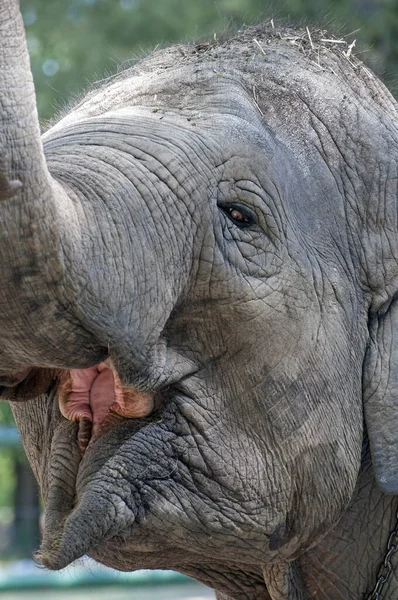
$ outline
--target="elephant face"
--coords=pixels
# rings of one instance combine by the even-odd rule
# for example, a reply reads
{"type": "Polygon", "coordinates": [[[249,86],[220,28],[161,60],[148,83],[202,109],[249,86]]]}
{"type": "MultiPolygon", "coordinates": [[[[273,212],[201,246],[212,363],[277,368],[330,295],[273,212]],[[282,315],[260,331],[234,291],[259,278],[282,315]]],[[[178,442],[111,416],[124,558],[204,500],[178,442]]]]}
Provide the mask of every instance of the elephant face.
{"type": "MultiPolygon", "coordinates": [[[[396,148],[387,93],[359,76],[347,59],[327,49],[316,63],[273,32],[249,30],[220,46],[216,57],[170,50],[160,51],[130,71],[92,92],[43,136],[44,156],[35,135],[37,124],[26,119],[24,142],[10,158],[9,177],[0,155],[0,190],[2,225],[0,232],[1,304],[0,393],[12,400],[36,397],[27,403],[13,402],[15,418],[46,503],[44,538],[39,556],[44,565],[55,570],[86,554],[117,569],[172,568],[193,576],[236,599],[267,597],[263,574],[264,566],[290,562],[316,544],[342,515],[352,495],[360,467],[362,439],[362,376],[366,351],[365,382],[374,401],[382,389],[387,361],[380,366],[377,342],[388,347],[389,319],[395,315],[389,304],[395,296],[396,213],[380,205],[396,193],[395,170],[387,163],[396,148]],[[391,221],[380,243],[380,214],[391,221]],[[33,174],[28,170],[32,154],[37,158],[33,174]]],[[[4,121],[6,139],[20,139],[12,118],[4,121]]],[[[5,0],[12,19],[22,27],[16,0],[5,0]]],[[[32,115],[32,88],[26,87],[24,114],[32,115]]],[[[15,53],[12,46],[4,56],[12,63],[15,53]]],[[[377,410],[368,410],[378,429],[377,410]]]]}
{"type": "Polygon", "coordinates": [[[248,586],[264,589],[255,572],[261,564],[292,558],[320,538],[340,516],[352,493],[359,467],[362,436],[361,367],[364,348],[364,333],[352,325],[355,291],[337,264],[325,277],[323,266],[330,248],[313,246],[310,220],[306,216],[314,187],[298,168],[294,155],[265,128],[253,110],[248,114],[246,95],[241,91],[230,115],[209,112],[195,127],[175,115],[170,123],[143,111],[85,119],[57,127],[44,138],[49,170],[74,194],[82,216],[81,238],[94,240],[88,250],[75,244],[68,257],[84,281],[71,308],[103,347],[106,343],[123,384],[155,396],[156,410],[144,419],[130,419],[109,429],[90,444],[81,459],[76,442],[76,426],[59,415],[56,383],[47,397],[14,406],[15,416],[46,499],[47,513],[41,559],[50,568],[61,568],[85,552],[106,564],[124,570],[159,567],[178,569],[227,590],[248,586]]]}

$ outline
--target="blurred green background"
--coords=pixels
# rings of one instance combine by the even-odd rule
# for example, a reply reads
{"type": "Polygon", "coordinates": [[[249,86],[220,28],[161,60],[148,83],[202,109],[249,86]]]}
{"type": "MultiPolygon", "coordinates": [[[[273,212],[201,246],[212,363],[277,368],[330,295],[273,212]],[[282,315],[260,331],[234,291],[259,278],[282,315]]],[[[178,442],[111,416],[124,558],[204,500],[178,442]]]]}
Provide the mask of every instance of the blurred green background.
{"type": "MultiPolygon", "coordinates": [[[[20,0],[37,92],[39,111],[42,122],[51,117],[91,82],[115,72],[157,46],[179,41],[185,42],[231,31],[243,24],[257,23],[266,18],[271,18],[293,22],[303,19],[305,24],[326,27],[338,37],[353,32],[349,39],[356,39],[362,57],[384,80],[395,94],[398,89],[397,71],[398,61],[398,0],[286,0],[274,3],[263,0],[20,0]]],[[[38,542],[37,514],[39,503],[36,490],[22,452],[17,446],[1,446],[0,452],[0,556],[10,559],[29,555],[38,542]]],[[[0,424],[12,424],[12,419],[8,406],[0,403],[0,424]]]]}

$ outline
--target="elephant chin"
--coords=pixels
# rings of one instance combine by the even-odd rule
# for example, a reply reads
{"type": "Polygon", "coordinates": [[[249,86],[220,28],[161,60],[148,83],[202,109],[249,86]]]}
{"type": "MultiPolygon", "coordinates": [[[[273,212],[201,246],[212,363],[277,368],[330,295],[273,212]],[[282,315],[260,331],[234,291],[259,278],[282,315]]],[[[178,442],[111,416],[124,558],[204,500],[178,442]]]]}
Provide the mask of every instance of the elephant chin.
{"type": "Polygon", "coordinates": [[[79,424],[65,419],[60,420],[54,433],[50,460],[47,473],[47,491],[45,499],[45,514],[42,544],[36,556],[37,561],[47,568],[53,570],[62,569],[72,562],[104,545],[106,541],[130,531],[140,507],[133,507],[114,495],[107,498],[98,482],[101,475],[101,467],[108,462],[113,450],[142,429],[163,419],[159,411],[155,411],[145,418],[127,419],[113,423],[113,427],[103,428],[91,441],[83,455],[78,445],[79,424]]]}
{"type": "Polygon", "coordinates": [[[135,519],[133,513],[125,515],[125,519],[118,519],[117,526],[113,522],[107,529],[99,520],[97,511],[105,513],[114,508],[114,504],[108,506],[105,501],[97,495],[93,497],[88,494],[64,521],[59,523],[58,531],[44,531],[42,546],[36,556],[37,560],[44,566],[51,570],[60,570],[84,555],[89,554],[108,541],[122,533],[126,528],[131,529],[135,519]],[[93,506],[96,506],[96,511],[93,511],[93,506]]]}

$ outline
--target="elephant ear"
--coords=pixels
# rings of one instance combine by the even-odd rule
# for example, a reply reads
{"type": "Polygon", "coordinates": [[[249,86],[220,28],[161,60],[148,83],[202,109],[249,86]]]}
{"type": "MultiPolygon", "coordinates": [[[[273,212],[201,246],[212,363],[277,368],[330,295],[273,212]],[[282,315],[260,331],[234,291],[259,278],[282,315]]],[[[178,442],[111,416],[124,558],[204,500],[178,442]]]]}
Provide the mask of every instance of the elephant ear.
{"type": "Polygon", "coordinates": [[[373,466],[378,484],[385,493],[398,494],[398,301],[394,300],[385,314],[370,323],[370,343],[365,360],[363,376],[364,396],[364,414],[370,445],[373,466]]]}

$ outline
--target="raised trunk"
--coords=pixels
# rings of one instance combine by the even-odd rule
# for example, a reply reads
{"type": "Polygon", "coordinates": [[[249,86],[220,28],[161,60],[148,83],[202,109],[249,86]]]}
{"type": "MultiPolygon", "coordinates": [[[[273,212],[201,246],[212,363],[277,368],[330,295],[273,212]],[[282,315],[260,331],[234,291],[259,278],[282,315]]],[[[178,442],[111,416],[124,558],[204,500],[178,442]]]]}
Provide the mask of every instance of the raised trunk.
{"type": "Polygon", "coordinates": [[[2,167],[3,175],[7,174],[10,180],[18,180],[23,184],[19,193],[25,201],[29,198],[29,202],[34,204],[52,194],[51,180],[45,162],[40,135],[39,123],[36,104],[34,87],[26,44],[23,23],[17,0],[3,0],[0,7],[0,116],[0,141],[2,153],[2,167]]]}
{"type": "MultiPolygon", "coordinates": [[[[110,347],[119,373],[125,381],[148,380],[147,366],[149,362],[163,361],[167,346],[157,341],[184,284],[182,273],[187,277],[190,269],[186,253],[180,255],[181,266],[175,264],[174,253],[181,243],[170,228],[169,253],[163,251],[164,243],[148,232],[148,220],[163,208],[163,198],[171,193],[166,181],[159,177],[157,184],[162,193],[141,198],[141,160],[133,158],[135,147],[155,157],[165,150],[162,145],[171,138],[168,126],[159,135],[159,122],[137,119],[118,119],[72,124],[47,135],[46,162],[40,137],[34,90],[22,23],[17,0],[6,0],[0,4],[0,148],[3,153],[3,165],[0,169],[0,190],[4,192],[0,206],[0,332],[2,339],[0,350],[0,376],[18,380],[25,369],[32,367],[79,369],[100,363],[107,355],[110,347]],[[135,259],[131,266],[136,274],[150,272],[151,286],[144,277],[124,277],[114,263],[119,251],[125,261],[135,259]],[[129,151],[132,157],[112,145],[118,137],[129,151]],[[157,301],[160,289],[166,290],[167,307],[157,301]],[[133,211],[134,219],[120,219],[121,211],[133,211]],[[147,312],[147,307],[156,304],[159,316],[147,312]],[[142,249],[144,235],[148,238],[144,260],[142,249]],[[131,314],[131,306],[136,306],[135,315],[142,315],[139,319],[131,314]],[[122,161],[127,174],[122,174],[122,161]],[[140,234],[132,235],[133,228],[140,234]]],[[[179,160],[180,182],[191,180],[183,158],[174,145],[170,144],[170,151],[179,160]]],[[[154,173],[159,169],[158,161],[154,159],[145,166],[154,173]]],[[[175,219],[183,219],[172,201],[166,210],[175,212],[175,219]]],[[[152,373],[152,379],[161,377],[152,373]]]]}
{"type": "Polygon", "coordinates": [[[65,273],[65,261],[61,244],[63,223],[68,223],[70,242],[73,238],[72,217],[67,217],[74,209],[60,185],[52,179],[46,165],[40,134],[34,87],[18,0],[2,0],[0,7],[0,252],[0,328],[3,346],[0,350],[0,374],[12,372],[33,365],[48,366],[62,363],[63,355],[61,348],[54,352],[54,339],[49,338],[48,323],[59,324],[60,329],[65,328],[65,311],[59,298],[60,283],[65,273]]]}

